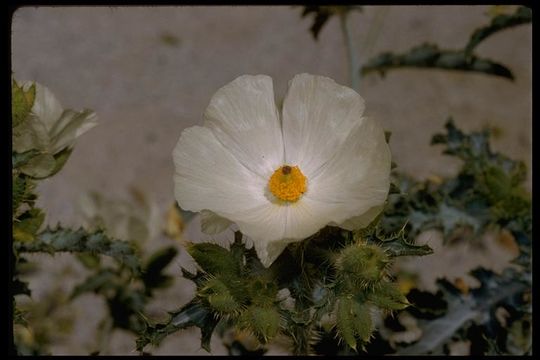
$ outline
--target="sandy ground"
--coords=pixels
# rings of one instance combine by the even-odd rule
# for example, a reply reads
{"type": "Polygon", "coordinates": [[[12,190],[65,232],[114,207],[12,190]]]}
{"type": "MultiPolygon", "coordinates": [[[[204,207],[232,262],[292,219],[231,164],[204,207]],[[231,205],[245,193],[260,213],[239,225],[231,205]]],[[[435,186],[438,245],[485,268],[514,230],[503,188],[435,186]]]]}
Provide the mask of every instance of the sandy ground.
{"type": "MultiPolygon", "coordinates": [[[[12,60],[14,75],[18,80],[35,80],[49,87],[66,108],[91,108],[97,112],[100,125],[80,138],[68,163],[58,175],[41,183],[39,205],[47,210],[47,223],[80,224],[78,200],[83,193],[96,189],[109,198],[125,198],[129,187],[139,188],[164,213],[174,200],[172,150],[183,128],[201,123],[204,110],[216,89],[242,74],[267,74],[273,78],[277,99],[283,98],[289,78],[302,72],[326,75],[343,84],[349,83],[345,49],[337,19],[330,20],[315,43],[308,31],[311,20],[300,19],[300,7],[237,6],[187,7],[25,7],[15,13],[12,26],[12,60]]],[[[434,174],[444,176],[453,174],[459,163],[440,155],[439,149],[429,146],[431,135],[442,130],[447,117],[451,115],[460,127],[470,131],[488,125],[502,130],[493,147],[531,165],[532,129],[532,27],[525,25],[497,34],[480,45],[476,53],[510,66],[516,77],[515,82],[479,74],[467,74],[438,71],[401,70],[389,73],[385,79],[372,74],[360,80],[360,93],[366,99],[367,115],[377,118],[393,134],[390,143],[394,160],[402,171],[423,178],[434,174]]],[[[408,6],[370,7],[351,15],[352,38],[358,43],[358,54],[362,62],[383,51],[404,51],[423,42],[434,42],[445,48],[462,48],[475,28],[488,22],[485,6],[408,6]],[[371,47],[369,39],[374,33],[376,38],[371,47]]],[[[55,345],[51,350],[56,354],[88,354],[93,328],[103,312],[103,304],[89,294],[74,303],[80,318],[73,331],[73,340],[55,345]]],[[[50,289],[55,274],[70,266],[79,276],[81,270],[68,257],[58,256],[53,259],[41,259],[43,270],[31,283],[36,302],[50,289]]],[[[198,330],[188,330],[169,337],[154,354],[205,354],[198,344],[198,330]]],[[[190,298],[194,286],[179,278],[174,287],[165,291],[154,307],[156,312],[178,307],[190,298]]],[[[133,354],[133,337],[117,331],[112,338],[109,354],[133,354]]],[[[187,229],[186,238],[195,239],[199,236],[196,219],[187,229]]],[[[218,339],[213,338],[214,354],[226,352],[218,339]]],[[[183,251],[176,265],[189,263],[188,257],[183,251]]],[[[179,275],[179,266],[171,266],[171,273],[179,275]]],[[[166,243],[167,239],[159,238],[154,245],[166,243]]]]}

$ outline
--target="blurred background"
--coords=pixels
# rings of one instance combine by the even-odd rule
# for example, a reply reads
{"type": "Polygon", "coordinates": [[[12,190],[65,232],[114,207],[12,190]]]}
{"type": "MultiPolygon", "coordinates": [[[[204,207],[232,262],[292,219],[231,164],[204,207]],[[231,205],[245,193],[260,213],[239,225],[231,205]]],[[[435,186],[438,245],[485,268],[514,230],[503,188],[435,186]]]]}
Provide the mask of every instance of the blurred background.
{"type": "MultiPolygon", "coordinates": [[[[313,19],[301,18],[302,8],[286,6],[184,6],[180,7],[22,7],[14,14],[12,26],[12,62],[14,77],[18,80],[34,80],[50,88],[65,108],[91,108],[98,114],[99,125],[78,139],[72,155],[60,174],[40,182],[38,205],[46,210],[48,224],[60,223],[76,227],[87,222],[91,214],[113,212],[120,204],[142,198],[148,211],[143,214],[132,214],[136,206],[124,205],[119,213],[139,219],[147,229],[146,246],[152,249],[164,244],[177,244],[180,254],[167,271],[177,278],[173,287],[163,290],[150,306],[156,317],[181,306],[191,298],[194,288],[191,282],[181,278],[180,266],[194,267],[179,242],[163,235],[174,200],[172,151],[183,129],[202,122],[202,115],[215,90],[243,74],[267,74],[273,78],[277,101],[281,100],[292,76],[304,72],[328,76],[345,85],[350,84],[345,46],[337,17],[331,17],[315,41],[309,31],[313,19]]],[[[366,114],[377,119],[392,134],[390,145],[398,170],[420,179],[452,175],[460,165],[457,161],[441,155],[439,149],[429,145],[432,134],[443,131],[447,117],[452,116],[458,127],[468,131],[489,127],[494,130],[494,149],[525,162],[530,170],[532,153],[532,27],[526,24],[501,32],[481,43],[475,53],[508,66],[515,75],[514,81],[482,74],[429,70],[402,69],[391,71],[383,78],[373,73],[360,78],[360,93],[366,102],[366,114]]],[[[399,53],[426,42],[435,43],[446,49],[462,49],[475,29],[489,22],[490,6],[364,6],[362,12],[351,12],[349,16],[351,35],[362,63],[384,51],[399,53]]],[[[66,326],[50,347],[52,354],[87,354],[95,350],[97,323],[106,314],[103,299],[86,293],[64,309],[60,306],[55,316],[65,318],[66,326]]],[[[84,269],[68,255],[36,257],[41,267],[31,275],[30,282],[34,304],[67,291],[84,277],[84,269]]],[[[188,329],[169,336],[152,354],[207,354],[200,347],[198,329],[188,329]]],[[[134,336],[119,329],[112,334],[106,353],[135,355],[134,336]]],[[[196,216],[188,222],[185,217],[182,238],[192,241],[202,240],[196,216]]],[[[212,345],[213,354],[226,354],[226,349],[215,336],[212,345]]],[[[269,354],[287,353],[277,346],[269,354]]],[[[527,186],[530,190],[532,177],[529,170],[527,186]]],[[[111,220],[110,227],[117,226],[121,220],[111,220]]],[[[431,261],[444,269],[444,261],[431,261]]],[[[222,236],[233,236],[231,230],[222,236]]]]}

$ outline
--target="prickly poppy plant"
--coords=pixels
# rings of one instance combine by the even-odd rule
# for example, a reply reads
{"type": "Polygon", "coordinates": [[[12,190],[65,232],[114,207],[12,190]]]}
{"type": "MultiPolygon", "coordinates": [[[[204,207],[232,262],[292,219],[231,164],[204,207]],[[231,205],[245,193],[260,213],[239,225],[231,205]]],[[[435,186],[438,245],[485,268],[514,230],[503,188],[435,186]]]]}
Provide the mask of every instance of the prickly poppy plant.
{"type": "MultiPolygon", "coordinates": [[[[115,330],[131,336],[134,351],[149,356],[172,334],[194,326],[200,330],[200,347],[212,354],[211,339],[221,341],[230,355],[263,355],[271,349],[282,348],[292,355],[449,355],[465,350],[470,355],[532,355],[532,228],[531,197],[524,184],[527,178],[526,165],[492,149],[493,130],[483,129],[467,132],[458,126],[460,120],[449,115],[445,127],[431,137],[434,148],[460,162],[455,175],[420,180],[399,171],[389,148],[390,132],[383,130],[384,120],[366,116],[363,96],[371,90],[359,80],[378,72],[381,76],[405,68],[420,71],[434,69],[493,77],[506,82],[516,77],[508,65],[476,54],[478,44],[504,30],[532,22],[532,12],[528,7],[491,7],[490,20],[476,29],[462,47],[451,48],[423,42],[402,53],[386,52],[369,59],[359,59],[350,30],[352,15],[364,12],[361,6],[305,6],[300,17],[310,19],[310,31],[315,41],[321,41],[329,19],[337,18],[343,36],[351,80],[350,87],[325,76],[301,73],[290,79],[283,101],[275,101],[274,82],[268,75],[238,75],[212,90],[200,124],[179,130],[173,151],[163,155],[173,167],[171,205],[163,226],[156,225],[156,205],[134,188],[131,201],[108,199],[97,190],[81,200],[83,220],[80,226],[46,225],[47,209],[38,207],[39,183],[56,175],[70,159],[79,138],[99,124],[95,111],[65,109],[50,88],[37,82],[12,78],[12,175],[11,180],[12,216],[10,289],[13,326],[10,350],[17,355],[47,355],[62,333],[70,332],[76,313],[67,311],[78,298],[91,293],[105,306],[89,355],[108,354],[115,330]],[[460,246],[487,252],[489,238],[495,238],[512,257],[499,271],[479,264],[462,272],[478,285],[472,286],[461,278],[438,277],[432,289],[420,288],[418,278],[432,270],[428,265],[415,273],[405,271],[406,265],[434,257],[437,261],[460,246]],[[76,281],[69,293],[55,292],[36,301],[29,282],[38,254],[53,255],[67,252],[86,275],[76,281]],[[180,267],[183,278],[193,283],[193,292],[187,301],[169,300],[178,305],[156,317],[155,303],[179,277],[166,269],[179,261],[179,250],[193,260],[192,268],[180,267]],[[185,238],[185,229],[193,219],[200,219],[200,232],[217,237],[210,242],[185,238]],[[437,249],[418,239],[435,232],[443,239],[437,249]],[[160,233],[178,243],[158,248],[153,242],[160,233]]],[[[467,252],[459,260],[466,264],[467,252]]]]}

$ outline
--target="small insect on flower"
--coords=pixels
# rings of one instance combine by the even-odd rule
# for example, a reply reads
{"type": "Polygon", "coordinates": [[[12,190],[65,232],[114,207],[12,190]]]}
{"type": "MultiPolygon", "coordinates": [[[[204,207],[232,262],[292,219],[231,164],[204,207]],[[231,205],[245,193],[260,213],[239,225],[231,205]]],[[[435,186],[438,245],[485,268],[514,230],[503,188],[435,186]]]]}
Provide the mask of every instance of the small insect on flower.
{"type": "Polygon", "coordinates": [[[216,92],[204,114],[204,125],[184,129],[173,152],[175,168],[175,197],[181,207],[187,210],[201,212],[203,229],[217,234],[235,222],[244,234],[252,239],[259,258],[265,266],[270,266],[290,242],[300,241],[329,224],[350,230],[367,226],[380,212],[387,197],[390,183],[391,155],[383,130],[374,120],[363,116],[364,101],[354,90],[338,84],[330,78],[300,73],[290,81],[281,113],[275,103],[272,78],[262,75],[242,75],[216,92]]]}

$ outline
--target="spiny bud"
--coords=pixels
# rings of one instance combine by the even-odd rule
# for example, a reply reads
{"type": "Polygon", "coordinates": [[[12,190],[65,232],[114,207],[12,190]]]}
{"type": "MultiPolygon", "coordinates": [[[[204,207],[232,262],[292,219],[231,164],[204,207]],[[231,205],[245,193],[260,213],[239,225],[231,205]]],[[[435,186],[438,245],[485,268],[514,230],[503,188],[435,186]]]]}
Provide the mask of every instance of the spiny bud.
{"type": "Polygon", "coordinates": [[[261,306],[251,305],[241,314],[240,325],[242,328],[246,328],[252,331],[262,343],[266,343],[270,339],[274,338],[278,333],[280,328],[281,318],[277,309],[272,306],[261,306]]]}
{"type": "Polygon", "coordinates": [[[199,296],[205,298],[210,306],[217,312],[222,314],[233,315],[238,314],[241,310],[241,306],[235,299],[225,284],[219,278],[210,278],[201,289],[199,292],[199,296]]]}
{"type": "Polygon", "coordinates": [[[257,279],[249,286],[249,291],[251,295],[251,300],[255,305],[264,306],[272,306],[276,300],[277,295],[278,291],[277,287],[274,283],[268,282],[264,282],[258,279],[257,279]]]}
{"type": "Polygon", "coordinates": [[[373,292],[368,295],[368,299],[376,305],[381,308],[392,310],[400,310],[405,308],[410,305],[407,299],[404,294],[402,294],[398,287],[395,284],[387,282],[382,282],[377,286],[373,288],[373,292]]]}
{"type": "Polygon", "coordinates": [[[385,274],[384,270],[389,260],[385,252],[379,247],[375,245],[361,244],[354,244],[343,249],[336,260],[337,274],[350,290],[357,290],[366,288],[381,280],[385,274]]]}
{"type": "Polygon", "coordinates": [[[370,311],[369,305],[357,301],[351,296],[343,296],[339,298],[337,305],[336,318],[336,324],[339,336],[352,348],[356,350],[357,338],[359,338],[366,343],[369,339],[374,329],[370,311]]]}

